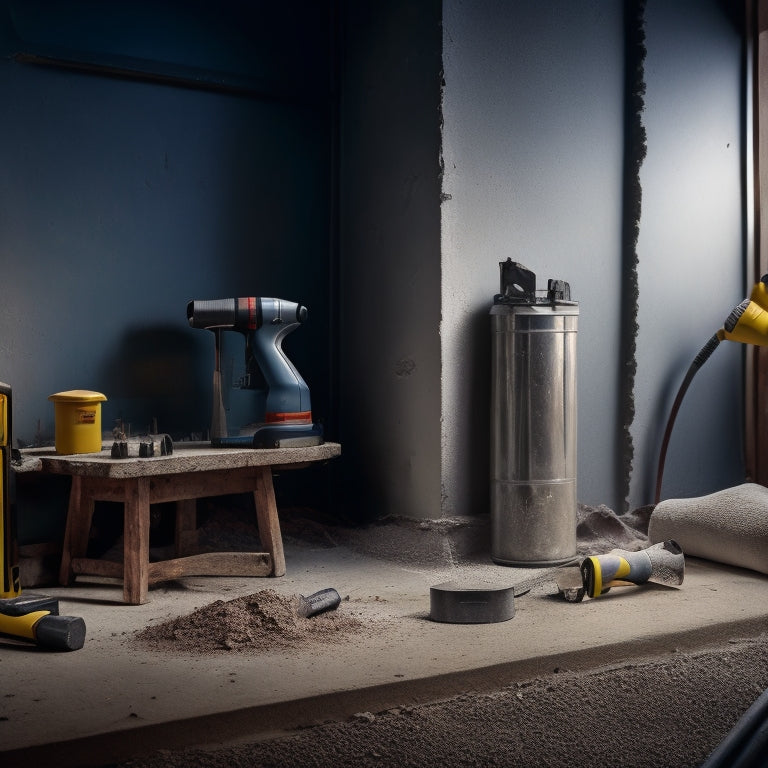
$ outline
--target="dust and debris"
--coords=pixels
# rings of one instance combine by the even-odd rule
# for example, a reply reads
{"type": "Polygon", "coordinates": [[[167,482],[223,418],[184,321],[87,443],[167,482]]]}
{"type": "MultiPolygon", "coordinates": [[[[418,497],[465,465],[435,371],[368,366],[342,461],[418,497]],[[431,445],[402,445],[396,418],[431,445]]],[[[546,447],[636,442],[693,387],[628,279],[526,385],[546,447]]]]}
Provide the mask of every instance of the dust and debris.
{"type": "MultiPolygon", "coordinates": [[[[298,616],[299,596],[284,596],[270,588],[229,601],[218,600],[191,613],[139,631],[135,639],[151,650],[165,650],[198,654],[225,652],[257,653],[293,647],[299,644],[341,642],[375,632],[369,615],[364,620],[349,610],[348,600],[337,610],[307,618],[298,616]]],[[[360,530],[311,520],[299,509],[283,515],[286,539],[293,536],[304,544],[326,547],[345,546],[354,551],[410,564],[418,561],[422,567],[451,565],[458,561],[468,564],[487,560],[488,521],[462,518],[417,521],[400,518],[386,518],[360,530]],[[451,541],[450,558],[446,553],[446,540],[451,541]]],[[[605,506],[593,507],[578,505],[578,524],[579,552],[596,553],[618,547],[631,550],[647,547],[647,521],[652,507],[621,518],[605,506]]],[[[214,548],[221,551],[231,548],[243,550],[258,545],[258,532],[250,508],[239,509],[235,507],[222,510],[200,527],[202,549],[214,548]]],[[[377,594],[368,598],[369,605],[380,606],[388,602],[385,596],[377,594]]]]}
{"type": "Polygon", "coordinates": [[[643,549],[649,545],[647,533],[650,516],[653,510],[653,506],[642,507],[622,515],[618,515],[606,505],[593,506],[577,504],[577,539],[578,553],[582,555],[599,554],[617,548],[632,551],[643,549]]]}
{"type": "Polygon", "coordinates": [[[269,588],[255,593],[227,601],[217,600],[186,615],[170,619],[158,625],[151,625],[137,632],[136,640],[152,650],[172,650],[186,653],[249,652],[255,653],[317,642],[321,643],[342,642],[363,630],[367,625],[361,619],[340,609],[305,618],[298,615],[300,595],[284,596],[269,588]]]}

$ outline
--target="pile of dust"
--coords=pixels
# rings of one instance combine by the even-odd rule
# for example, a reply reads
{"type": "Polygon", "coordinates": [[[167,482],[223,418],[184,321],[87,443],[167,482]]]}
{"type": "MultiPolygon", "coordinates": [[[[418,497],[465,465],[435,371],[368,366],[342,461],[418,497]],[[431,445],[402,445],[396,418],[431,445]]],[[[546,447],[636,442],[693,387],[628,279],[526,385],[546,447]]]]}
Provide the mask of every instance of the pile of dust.
{"type": "Polygon", "coordinates": [[[631,512],[619,515],[605,505],[592,506],[577,504],[577,540],[578,554],[582,556],[605,553],[614,548],[635,551],[645,548],[649,545],[647,533],[651,514],[654,509],[653,505],[638,508],[631,512]]]}
{"type": "Polygon", "coordinates": [[[224,651],[247,652],[260,652],[315,643],[341,642],[352,637],[365,626],[360,619],[337,609],[309,617],[299,616],[297,612],[300,604],[300,596],[283,596],[269,589],[227,601],[218,600],[186,615],[170,619],[161,624],[148,626],[136,634],[136,639],[150,650],[172,650],[187,653],[212,653],[224,651]]]}

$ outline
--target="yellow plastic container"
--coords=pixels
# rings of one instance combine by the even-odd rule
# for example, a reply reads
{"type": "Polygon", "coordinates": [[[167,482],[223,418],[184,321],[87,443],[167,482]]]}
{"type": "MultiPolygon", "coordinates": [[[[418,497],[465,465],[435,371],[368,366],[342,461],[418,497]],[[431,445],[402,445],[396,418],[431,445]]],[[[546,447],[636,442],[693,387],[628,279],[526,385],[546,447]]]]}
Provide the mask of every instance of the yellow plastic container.
{"type": "Polygon", "coordinates": [[[48,399],[54,402],[55,422],[55,446],[57,454],[75,454],[100,452],[102,448],[101,419],[101,402],[108,400],[102,393],[85,390],[71,390],[50,395],[48,399]]]}

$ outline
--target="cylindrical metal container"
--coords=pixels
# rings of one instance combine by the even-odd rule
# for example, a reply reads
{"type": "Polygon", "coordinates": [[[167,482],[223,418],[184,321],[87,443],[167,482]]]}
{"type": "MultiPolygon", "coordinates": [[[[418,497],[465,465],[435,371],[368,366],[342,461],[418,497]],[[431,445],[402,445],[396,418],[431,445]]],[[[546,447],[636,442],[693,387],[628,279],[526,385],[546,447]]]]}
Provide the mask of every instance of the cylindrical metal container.
{"type": "Polygon", "coordinates": [[[576,554],[577,462],[576,360],[578,304],[571,301],[568,283],[550,280],[547,298],[536,298],[534,274],[509,260],[502,264],[502,293],[496,296],[491,311],[492,345],[491,446],[491,516],[492,558],[496,563],[513,566],[548,566],[570,561],[576,554]],[[528,277],[528,288],[519,286],[526,272],[528,277]]]}
{"type": "Polygon", "coordinates": [[[58,454],[72,454],[97,453],[102,450],[101,414],[101,403],[107,399],[102,393],[85,390],[71,390],[50,395],[48,399],[54,402],[55,447],[58,454]]]}

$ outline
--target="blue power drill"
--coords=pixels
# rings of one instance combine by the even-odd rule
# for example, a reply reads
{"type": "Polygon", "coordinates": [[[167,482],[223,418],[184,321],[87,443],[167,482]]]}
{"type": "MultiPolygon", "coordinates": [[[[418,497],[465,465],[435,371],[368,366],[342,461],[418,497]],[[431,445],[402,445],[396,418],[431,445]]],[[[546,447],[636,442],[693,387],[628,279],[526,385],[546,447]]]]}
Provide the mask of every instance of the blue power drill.
{"type": "Polygon", "coordinates": [[[321,426],[313,424],[309,388],[282,349],[282,340],[308,319],[308,308],[296,303],[276,298],[246,297],[190,301],[187,306],[187,318],[191,327],[209,330],[215,333],[215,363],[213,385],[213,409],[211,423],[211,444],[217,447],[239,447],[270,448],[318,445],[323,442],[321,426]],[[225,329],[242,333],[245,341],[245,373],[240,379],[239,388],[262,394],[264,406],[255,422],[241,427],[238,435],[229,435],[222,395],[221,334],[225,329]]]}

